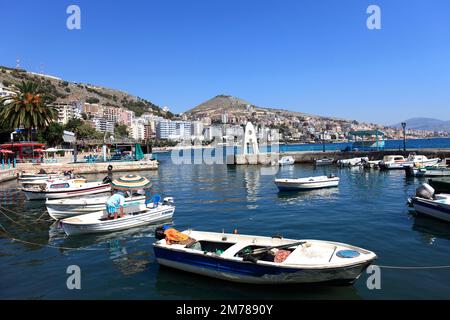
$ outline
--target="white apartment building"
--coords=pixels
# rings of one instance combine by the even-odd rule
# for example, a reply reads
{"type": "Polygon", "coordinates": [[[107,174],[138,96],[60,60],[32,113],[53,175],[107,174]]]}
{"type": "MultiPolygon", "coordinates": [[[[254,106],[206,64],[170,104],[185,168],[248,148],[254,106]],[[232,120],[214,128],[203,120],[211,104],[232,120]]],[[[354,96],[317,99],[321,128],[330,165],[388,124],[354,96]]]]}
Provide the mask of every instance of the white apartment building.
{"type": "Polygon", "coordinates": [[[1,85],[0,86],[0,98],[7,97],[7,96],[11,96],[11,97],[16,95],[17,94],[13,91],[8,89],[8,88],[1,85]]]}
{"type": "Polygon", "coordinates": [[[63,124],[63,125],[67,124],[69,120],[74,119],[81,119],[82,107],[81,103],[77,102],[72,102],[74,103],[55,103],[49,106],[56,108],[55,109],[57,110],[58,114],[58,123],[63,124]]]}
{"type": "Polygon", "coordinates": [[[193,121],[191,125],[191,133],[194,138],[203,138],[203,134],[204,126],[202,122],[200,121],[193,121]]]}
{"type": "Polygon", "coordinates": [[[98,131],[103,132],[114,133],[115,123],[114,121],[108,120],[104,118],[101,118],[97,117],[92,119],[92,124],[93,122],[94,128],[98,131]]]}
{"type": "Polygon", "coordinates": [[[191,137],[191,121],[179,121],[163,120],[157,122],[156,129],[156,138],[161,139],[177,140],[190,139],[191,137]]]}
{"type": "Polygon", "coordinates": [[[145,124],[142,122],[134,121],[130,127],[130,134],[133,139],[137,141],[145,140],[145,135],[146,131],[145,128],[145,124]]]}

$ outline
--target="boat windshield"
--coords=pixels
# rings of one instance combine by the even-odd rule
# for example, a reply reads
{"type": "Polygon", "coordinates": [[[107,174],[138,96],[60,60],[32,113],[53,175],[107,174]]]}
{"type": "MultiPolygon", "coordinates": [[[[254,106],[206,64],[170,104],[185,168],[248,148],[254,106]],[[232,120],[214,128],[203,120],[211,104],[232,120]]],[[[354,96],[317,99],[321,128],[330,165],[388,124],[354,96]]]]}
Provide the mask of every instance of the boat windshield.
{"type": "Polygon", "coordinates": [[[57,183],[59,184],[54,184],[50,185],[50,189],[54,189],[69,188],[69,183],[57,183]]]}

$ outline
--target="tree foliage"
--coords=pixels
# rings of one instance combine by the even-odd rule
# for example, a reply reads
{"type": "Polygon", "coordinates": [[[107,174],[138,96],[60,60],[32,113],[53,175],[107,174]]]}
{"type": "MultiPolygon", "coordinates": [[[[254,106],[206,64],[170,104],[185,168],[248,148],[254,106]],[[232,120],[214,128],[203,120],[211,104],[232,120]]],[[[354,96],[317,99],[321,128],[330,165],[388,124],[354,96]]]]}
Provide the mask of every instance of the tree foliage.
{"type": "Polygon", "coordinates": [[[29,139],[31,140],[32,129],[44,129],[57,118],[57,111],[52,107],[48,106],[49,101],[48,96],[44,94],[40,87],[37,83],[29,81],[23,81],[14,88],[15,94],[14,96],[7,96],[0,99],[0,123],[4,126],[8,126],[12,128],[18,128],[22,127],[28,130],[29,139]]]}

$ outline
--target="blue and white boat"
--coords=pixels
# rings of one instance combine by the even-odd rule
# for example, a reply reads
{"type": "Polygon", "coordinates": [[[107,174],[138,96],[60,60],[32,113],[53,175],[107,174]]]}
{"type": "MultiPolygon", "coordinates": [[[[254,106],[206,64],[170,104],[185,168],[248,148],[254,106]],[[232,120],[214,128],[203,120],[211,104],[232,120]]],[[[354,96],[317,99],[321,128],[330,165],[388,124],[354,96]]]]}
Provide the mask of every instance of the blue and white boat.
{"type": "Polygon", "coordinates": [[[450,222],[450,195],[446,194],[435,194],[435,190],[428,184],[424,183],[416,190],[416,195],[408,200],[409,205],[414,208],[414,211],[419,214],[448,222],[450,222]]]}
{"type": "Polygon", "coordinates": [[[154,250],[157,261],[161,265],[197,274],[234,282],[258,284],[269,284],[332,283],[350,284],[357,280],[360,275],[377,257],[375,253],[361,248],[341,243],[316,240],[295,240],[276,237],[269,237],[208,232],[188,230],[181,232],[192,240],[187,245],[177,244],[169,244],[163,237],[160,232],[155,232],[159,240],[154,243],[154,250]]]}

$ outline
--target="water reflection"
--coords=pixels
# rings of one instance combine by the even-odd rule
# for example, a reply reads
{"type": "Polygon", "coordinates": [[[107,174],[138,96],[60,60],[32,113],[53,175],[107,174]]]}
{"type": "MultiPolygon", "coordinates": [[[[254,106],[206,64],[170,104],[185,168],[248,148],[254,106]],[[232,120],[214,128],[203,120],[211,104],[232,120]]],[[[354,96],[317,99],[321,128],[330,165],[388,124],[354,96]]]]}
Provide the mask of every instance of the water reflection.
{"type": "Polygon", "coordinates": [[[336,198],[339,193],[339,188],[323,188],[321,189],[310,190],[296,191],[282,191],[278,192],[278,199],[290,203],[312,200],[313,199],[332,200],[330,199],[336,198]]]}
{"type": "Polygon", "coordinates": [[[214,288],[214,299],[329,299],[335,297],[342,299],[360,299],[355,286],[306,285],[274,285],[270,286],[270,290],[262,290],[262,286],[258,285],[235,283],[208,277],[169,268],[164,266],[160,266],[157,272],[156,279],[156,289],[159,295],[163,299],[179,298],[188,299],[212,299],[211,292],[211,288],[214,288]]]}
{"type": "Polygon", "coordinates": [[[442,239],[450,241],[450,226],[448,223],[444,222],[434,219],[414,214],[414,222],[412,228],[413,231],[419,232],[421,240],[426,244],[433,245],[436,239],[442,239]]]}

